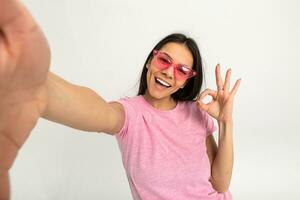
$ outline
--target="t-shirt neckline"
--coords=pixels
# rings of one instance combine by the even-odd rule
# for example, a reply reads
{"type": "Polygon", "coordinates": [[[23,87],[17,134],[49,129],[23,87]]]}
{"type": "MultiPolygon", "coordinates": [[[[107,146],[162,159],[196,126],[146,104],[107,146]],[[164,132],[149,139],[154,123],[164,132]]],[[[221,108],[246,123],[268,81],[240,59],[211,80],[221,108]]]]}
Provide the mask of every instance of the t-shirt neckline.
{"type": "Polygon", "coordinates": [[[140,99],[144,102],[144,104],[152,110],[159,113],[172,113],[176,111],[178,108],[179,110],[179,107],[180,101],[177,101],[177,103],[175,107],[171,109],[167,110],[160,110],[154,107],[145,99],[143,95],[140,95],[140,99]]]}

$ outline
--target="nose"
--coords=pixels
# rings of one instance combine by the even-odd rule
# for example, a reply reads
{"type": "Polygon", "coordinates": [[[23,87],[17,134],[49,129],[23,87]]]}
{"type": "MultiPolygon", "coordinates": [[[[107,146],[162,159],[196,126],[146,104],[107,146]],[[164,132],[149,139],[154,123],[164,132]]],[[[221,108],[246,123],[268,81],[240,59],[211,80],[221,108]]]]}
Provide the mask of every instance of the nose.
{"type": "Polygon", "coordinates": [[[174,67],[172,64],[171,66],[163,70],[162,69],[162,74],[166,75],[168,78],[174,79],[174,67]]]}

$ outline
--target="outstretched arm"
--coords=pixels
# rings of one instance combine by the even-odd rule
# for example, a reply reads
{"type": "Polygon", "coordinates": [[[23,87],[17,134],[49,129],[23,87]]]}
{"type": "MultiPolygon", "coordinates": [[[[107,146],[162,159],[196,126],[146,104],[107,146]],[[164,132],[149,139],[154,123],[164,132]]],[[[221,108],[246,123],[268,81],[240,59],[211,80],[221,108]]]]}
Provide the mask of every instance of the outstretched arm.
{"type": "Polygon", "coordinates": [[[42,115],[43,118],[80,130],[96,132],[103,132],[111,134],[117,133],[121,129],[124,122],[124,112],[122,106],[117,103],[108,103],[99,95],[91,89],[86,87],[75,85],[50,72],[46,83],[48,91],[48,103],[46,108],[42,115]]]}

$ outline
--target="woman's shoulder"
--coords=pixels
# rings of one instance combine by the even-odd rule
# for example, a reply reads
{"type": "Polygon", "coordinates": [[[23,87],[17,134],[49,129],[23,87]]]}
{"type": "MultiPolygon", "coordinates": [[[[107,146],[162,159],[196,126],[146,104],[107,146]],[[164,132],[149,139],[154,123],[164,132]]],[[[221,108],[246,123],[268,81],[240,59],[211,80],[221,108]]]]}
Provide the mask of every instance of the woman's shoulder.
{"type": "Polygon", "coordinates": [[[127,109],[132,111],[135,112],[139,110],[140,110],[140,108],[142,103],[141,96],[123,96],[121,97],[116,101],[122,104],[125,109],[127,108],[127,109]]]}
{"type": "Polygon", "coordinates": [[[139,101],[140,103],[140,98],[142,97],[139,96],[124,96],[120,97],[118,101],[121,101],[126,102],[130,104],[134,104],[133,105],[138,103],[139,101]]]}

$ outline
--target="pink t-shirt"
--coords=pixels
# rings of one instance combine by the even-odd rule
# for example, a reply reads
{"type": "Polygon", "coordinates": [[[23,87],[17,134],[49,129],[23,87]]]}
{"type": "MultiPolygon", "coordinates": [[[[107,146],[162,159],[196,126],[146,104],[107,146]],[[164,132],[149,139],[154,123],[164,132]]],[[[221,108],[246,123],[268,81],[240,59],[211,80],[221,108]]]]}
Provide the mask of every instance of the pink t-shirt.
{"type": "Polygon", "coordinates": [[[206,137],[214,132],[216,128],[212,119],[206,112],[199,109],[194,101],[189,101],[179,102],[174,109],[165,111],[159,110],[155,108],[145,100],[143,96],[139,96],[122,98],[117,101],[124,106],[125,112],[125,124],[116,136],[122,156],[123,163],[134,200],[231,200],[232,198],[230,191],[223,193],[218,193],[213,187],[209,180],[211,173],[210,163],[206,150],[206,137]]]}

